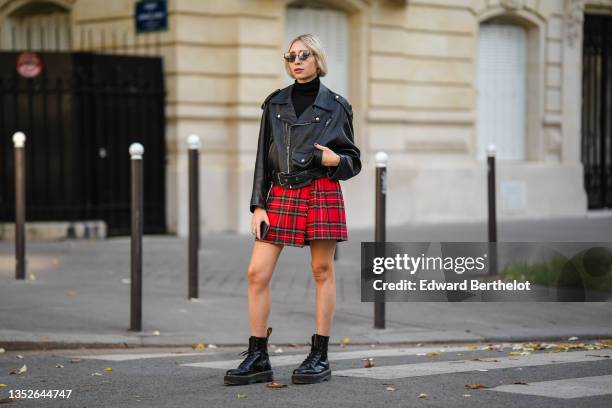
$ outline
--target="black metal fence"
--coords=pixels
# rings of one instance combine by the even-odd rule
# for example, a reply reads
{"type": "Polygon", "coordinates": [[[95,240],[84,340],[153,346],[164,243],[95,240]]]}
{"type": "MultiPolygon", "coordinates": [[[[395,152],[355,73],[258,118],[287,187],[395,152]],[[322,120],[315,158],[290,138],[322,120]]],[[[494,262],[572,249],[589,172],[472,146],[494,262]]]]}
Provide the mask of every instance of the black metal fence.
{"type": "Polygon", "coordinates": [[[23,131],[27,136],[26,148],[27,164],[27,221],[72,220],[101,219],[107,221],[108,235],[128,235],[130,230],[130,163],[127,147],[133,142],[140,142],[145,146],[144,175],[144,233],[166,233],[165,210],[165,89],[161,58],[106,55],[87,53],[39,53],[44,65],[43,74],[31,79],[20,77],[15,68],[17,53],[4,51],[0,57],[0,221],[14,221],[14,164],[11,136],[15,131],[23,131]]]}
{"type": "Polygon", "coordinates": [[[612,208],[612,17],[601,15],[590,15],[586,14],[584,23],[582,109],[582,160],[584,167],[584,181],[588,199],[588,209],[594,209],[607,207],[612,208]]]}

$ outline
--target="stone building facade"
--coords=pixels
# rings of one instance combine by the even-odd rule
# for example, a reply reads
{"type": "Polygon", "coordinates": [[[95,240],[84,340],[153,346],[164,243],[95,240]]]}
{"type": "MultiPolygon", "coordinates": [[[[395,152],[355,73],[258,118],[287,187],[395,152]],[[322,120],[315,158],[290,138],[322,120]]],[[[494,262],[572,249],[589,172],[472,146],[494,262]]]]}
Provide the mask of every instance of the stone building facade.
{"type": "Polygon", "coordinates": [[[296,1],[274,0],[168,0],[168,31],[152,34],[134,34],[134,2],[121,0],[1,0],[2,47],[9,47],[9,33],[19,32],[25,24],[47,24],[58,28],[55,43],[66,49],[160,54],[163,58],[167,91],[167,155],[166,173],[168,230],[183,235],[187,232],[187,135],[195,132],[202,137],[201,172],[201,218],[203,230],[249,232],[251,214],[248,209],[262,100],[272,91],[290,84],[281,59],[289,38],[303,30],[319,33],[330,56],[330,77],[321,79],[333,90],[347,97],[353,106],[356,144],[362,149],[363,173],[343,183],[349,228],[374,225],[374,155],[381,150],[388,154],[387,225],[415,222],[476,221],[486,219],[486,145],[495,143],[498,157],[498,218],[548,218],[586,215],[588,211],[581,154],[582,29],[585,13],[612,15],[612,0],[338,0],[296,1]]]}

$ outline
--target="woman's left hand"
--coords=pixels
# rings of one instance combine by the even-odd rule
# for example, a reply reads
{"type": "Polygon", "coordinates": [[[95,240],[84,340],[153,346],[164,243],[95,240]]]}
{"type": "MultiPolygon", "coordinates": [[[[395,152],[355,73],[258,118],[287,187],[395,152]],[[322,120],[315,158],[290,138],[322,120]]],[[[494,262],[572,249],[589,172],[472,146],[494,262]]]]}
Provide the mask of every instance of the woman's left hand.
{"type": "Polygon", "coordinates": [[[340,162],[340,156],[327,147],[319,144],[315,142],[314,147],[322,151],[322,165],[327,166],[338,166],[340,162]]]}

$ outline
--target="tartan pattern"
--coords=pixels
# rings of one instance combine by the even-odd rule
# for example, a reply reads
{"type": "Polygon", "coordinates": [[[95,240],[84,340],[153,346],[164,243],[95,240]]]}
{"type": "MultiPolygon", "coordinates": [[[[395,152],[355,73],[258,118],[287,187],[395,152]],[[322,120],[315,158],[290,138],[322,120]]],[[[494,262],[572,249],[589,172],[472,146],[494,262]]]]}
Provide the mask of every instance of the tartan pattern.
{"type": "Polygon", "coordinates": [[[270,228],[265,239],[260,241],[300,247],[310,245],[310,240],[319,239],[331,239],[339,242],[348,240],[344,203],[341,187],[338,180],[333,180],[328,177],[324,177],[313,180],[310,185],[295,189],[288,189],[274,183],[267,199],[267,213],[270,223],[270,228]]]}

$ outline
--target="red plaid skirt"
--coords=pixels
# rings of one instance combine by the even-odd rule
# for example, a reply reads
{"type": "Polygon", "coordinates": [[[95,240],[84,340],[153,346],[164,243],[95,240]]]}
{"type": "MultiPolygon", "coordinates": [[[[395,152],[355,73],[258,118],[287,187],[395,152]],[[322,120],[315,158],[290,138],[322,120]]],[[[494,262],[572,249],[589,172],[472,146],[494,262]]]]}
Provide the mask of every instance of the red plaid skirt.
{"type": "Polygon", "coordinates": [[[269,230],[265,238],[260,241],[300,247],[310,245],[309,241],[317,239],[335,240],[339,242],[348,240],[345,211],[342,192],[339,181],[324,177],[313,180],[310,185],[295,189],[286,188],[274,183],[267,198],[267,213],[270,224],[269,230]]]}

